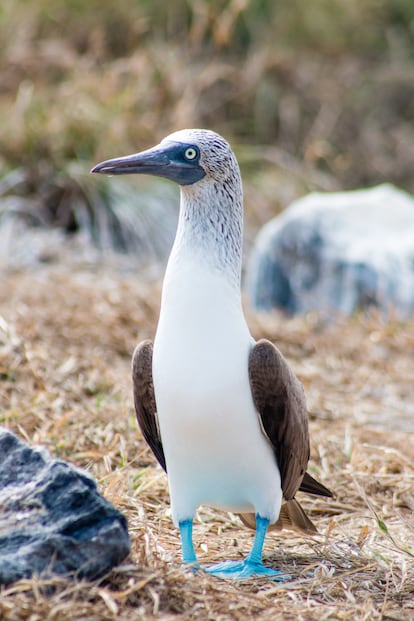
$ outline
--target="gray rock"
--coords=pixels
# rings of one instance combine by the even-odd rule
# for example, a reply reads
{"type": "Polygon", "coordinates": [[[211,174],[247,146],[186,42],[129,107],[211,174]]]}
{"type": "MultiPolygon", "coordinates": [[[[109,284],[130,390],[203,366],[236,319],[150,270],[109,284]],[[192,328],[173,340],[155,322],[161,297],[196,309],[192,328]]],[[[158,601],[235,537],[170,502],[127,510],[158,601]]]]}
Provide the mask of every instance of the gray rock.
{"type": "Polygon", "coordinates": [[[263,227],[256,239],[248,267],[246,285],[249,301],[255,309],[267,311],[273,308],[280,308],[291,314],[319,311],[323,314],[334,311],[350,315],[357,310],[376,307],[386,316],[391,314],[403,319],[414,313],[414,198],[390,185],[381,185],[371,189],[334,193],[314,193],[293,203],[280,215],[263,227]]]}
{"type": "Polygon", "coordinates": [[[93,478],[63,461],[54,460],[44,449],[32,449],[7,430],[0,428],[0,584],[9,584],[19,579],[40,574],[46,578],[56,574],[80,578],[95,579],[105,574],[129,554],[130,544],[125,517],[100,495],[93,478]]]}

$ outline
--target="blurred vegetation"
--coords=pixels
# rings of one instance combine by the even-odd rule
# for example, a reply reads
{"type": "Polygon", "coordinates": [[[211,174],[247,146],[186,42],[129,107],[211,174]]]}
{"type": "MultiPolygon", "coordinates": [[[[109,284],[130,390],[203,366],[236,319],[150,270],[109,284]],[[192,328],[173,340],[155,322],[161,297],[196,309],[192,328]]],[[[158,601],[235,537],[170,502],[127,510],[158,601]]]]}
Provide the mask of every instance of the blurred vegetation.
{"type": "Polygon", "coordinates": [[[414,2],[410,0],[176,0],[168,4],[163,0],[35,0],[2,0],[0,7],[0,169],[2,176],[12,173],[13,183],[2,183],[0,193],[35,199],[44,221],[59,222],[70,231],[77,228],[81,219],[73,205],[82,205],[93,211],[96,181],[83,179],[91,163],[144,148],[176,129],[193,126],[208,127],[224,134],[235,145],[247,181],[246,198],[262,222],[296,196],[312,189],[353,188],[388,181],[414,192],[412,145],[414,141],[414,2]],[[260,186],[263,199],[249,200],[260,186]],[[79,161],[75,175],[73,161],[79,161]]]}

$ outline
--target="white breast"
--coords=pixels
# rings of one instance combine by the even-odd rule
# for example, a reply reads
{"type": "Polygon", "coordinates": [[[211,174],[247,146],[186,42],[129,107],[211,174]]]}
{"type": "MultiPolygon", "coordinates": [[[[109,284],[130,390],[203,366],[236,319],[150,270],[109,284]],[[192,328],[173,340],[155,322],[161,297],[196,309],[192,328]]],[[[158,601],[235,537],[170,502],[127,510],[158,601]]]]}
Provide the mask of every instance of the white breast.
{"type": "Polygon", "coordinates": [[[193,518],[198,505],[205,504],[232,511],[254,511],[274,522],[279,514],[282,494],[279,473],[271,446],[262,431],[252,399],[248,375],[248,358],[253,342],[245,321],[238,292],[223,276],[188,262],[179,269],[169,269],[164,285],[160,318],[154,345],[153,376],[161,434],[166,460],[174,523],[193,518]]]}

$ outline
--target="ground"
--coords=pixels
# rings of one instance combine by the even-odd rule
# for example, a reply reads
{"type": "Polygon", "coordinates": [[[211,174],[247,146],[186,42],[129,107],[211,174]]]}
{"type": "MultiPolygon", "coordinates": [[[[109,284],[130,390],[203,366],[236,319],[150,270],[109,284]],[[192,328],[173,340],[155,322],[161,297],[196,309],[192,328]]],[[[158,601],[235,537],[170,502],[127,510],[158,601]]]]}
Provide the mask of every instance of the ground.
{"type": "MultiPolygon", "coordinates": [[[[267,537],[264,553],[265,562],[291,575],[291,580],[282,584],[254,578],[239,584],[181,570],[178,532],[171,522],[166,478],[137,430],[131,397],[130,359],[135,343],[154,334],[160,298],[160,282],[144,276],[143,271],[93,265],[67,263],[3,273],[0,300],[0,423],[32,444],[43,444],[54,455],[92,472],[103,494],[128,517],[132,546],[131,556],[102,581],[91,584],[57,580],[47,584],[38,579],[22,581],[0,591],[0,620],[57,620],[208,619],[359,620],[414,619],[413,511],[414,507],[414,321],[403,323],[367,315],[323,321],[316,316],[290,319],[277,314],[260,317],[248,312],[252,334],[272,339],[284,353],[304,385],[309,409],[312,453],[310,471],[335,492],[334,499],[299,498],[320,531],[318,536],[305,538],[287,531],[267,537]]],[[[196,522],[194,535],[196,551],[202,563],[242,557],[250,548],[253,533],[245,530],[235,516],[202,509],[196,522]]]]}

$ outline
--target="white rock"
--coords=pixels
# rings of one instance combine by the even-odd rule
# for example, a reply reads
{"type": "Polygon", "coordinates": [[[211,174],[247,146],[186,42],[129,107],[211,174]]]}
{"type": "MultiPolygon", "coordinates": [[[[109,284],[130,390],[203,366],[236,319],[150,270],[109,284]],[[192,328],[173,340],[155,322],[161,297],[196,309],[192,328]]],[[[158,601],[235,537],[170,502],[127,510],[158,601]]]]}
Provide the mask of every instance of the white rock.
{"type": "Polygon", "coordinates": [[[316,311],[324,313],[338,312],[347,314],[373,306],[378,308],[387,315],[392,314],[404,319],[414,313],[414,197],[392,186],[385,184],[370,189],[333,193],[313,193],[292,203],[283,213],[264,226],[257,236],[247,270],[247,294],[252,305],[259,310],[282,309],[292,314],[316,311]]]}

